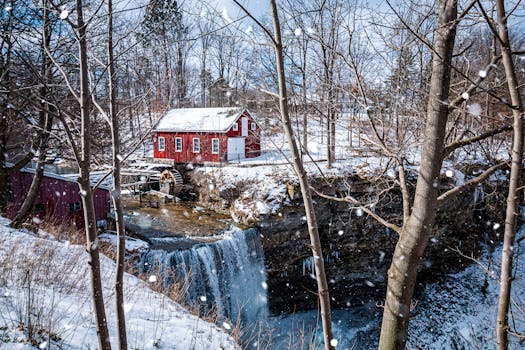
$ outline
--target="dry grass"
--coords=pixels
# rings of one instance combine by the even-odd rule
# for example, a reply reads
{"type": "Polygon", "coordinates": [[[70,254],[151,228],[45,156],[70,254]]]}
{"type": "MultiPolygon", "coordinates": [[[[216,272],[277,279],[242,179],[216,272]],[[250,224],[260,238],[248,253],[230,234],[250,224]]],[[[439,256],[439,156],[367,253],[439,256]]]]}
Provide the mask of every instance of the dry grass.
{"type": "Polygon", "coordinates": [[[27,342],[36,345],[45,341],[49,344],[61,341],[58,332],[55,328],[62,316],[54,311],[56,306],[60,301],[60,295],[68,295],[87,288],[84,268],[79,266],[78,261],[82,252],[67,254],[61,253],[55,242],[44,240],[39,240],[28,242],[22,239],[9,239],[0,239],[0,288],[6,288],[7,292],[0,304],[0,326],[6,329],[17,329],[25,334],[27,342]]]}

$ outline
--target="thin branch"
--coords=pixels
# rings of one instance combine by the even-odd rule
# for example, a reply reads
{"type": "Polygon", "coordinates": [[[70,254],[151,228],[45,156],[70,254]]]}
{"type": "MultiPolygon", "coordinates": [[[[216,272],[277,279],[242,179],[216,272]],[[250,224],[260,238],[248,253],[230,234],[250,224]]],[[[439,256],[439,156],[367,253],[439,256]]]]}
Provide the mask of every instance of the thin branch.
{"type": "Polygon", "coordinates": [[[277,43],[275,39],[273,34],[256,18],[237,0],[233,0],[234,3],[250,18],[264,31],[271,40],[274,46],[277,46],[277,43]]]}
{"type": "Polygon", "coordinates": [[[512,125],[506,125],[499,128],[488,131],[470,138],[461,140],[457,140],[449,144],[444,148],[443,155],[443,160],[447,157],[455,150],[461,147],[469,145],[483,140],[495,135],[508,131],[512,130],[512,125]]]}
{"type": "Polygon", "coordinates": [[[468,181],[467,181],[462,184],[451,189],[440,195],[437,199],[437,203],[438,207],[443,206],[444,202],[458,195],[475,186],[486,179],[493,173],[507,164],[508,163],[502,162],[491,167],[486,170],[478,176],[468,181]]]}
{"type": "Polygon", "coordinates": [[[346,195],[345,197],[338,197],[327,195],[323,193],[312,187],[309,188],[313,191],[320,197],[331,200],[339,202],[345,202],[350,203],[354,205],[362,210],[373,218],[382,225],[391,229],[400,235],[402,234],[402,228],[388,221],[380,216],[372,210],[366,206],[362,205],[357,199],[350,195],[346,195]]]}
{"type": "Polygon", "coordinates": [[[468,89],[449,103],[449,109],[453,109],[457,107],[460,103],[467,100],[464,97],[465,92],[469,97],[473,93],[475,89],[479,87],[480,83],[486,78],[492,69],[501,58],[501,55],[497,55],[492,57],[491,61],[485,66],[485,70],[486,74],[484,76],[478,75],[477,79],[474,81],[471,80],[471,85],[467,88],[468,89]]]}

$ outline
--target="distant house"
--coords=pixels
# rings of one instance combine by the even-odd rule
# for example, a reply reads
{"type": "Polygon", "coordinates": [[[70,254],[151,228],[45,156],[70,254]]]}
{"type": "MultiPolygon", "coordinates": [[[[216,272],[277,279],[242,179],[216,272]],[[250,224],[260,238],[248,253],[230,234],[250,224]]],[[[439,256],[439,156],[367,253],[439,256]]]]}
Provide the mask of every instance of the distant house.
{"type": "MultiPolygon", "coordinates": [[[[82,209],[82,204],[78,184],[75,178],[79,175],[59,175],[45,171],[34,206],[34,212],[33,216],[38,218],[43,221],[50,221],[54,224],[71,224],[79,228],[84,227],[84,221],[82,209]]],[[[35,170],[30,168],[24,168],[10,175],[10,203],[8,207],[8,215],[12,217],[16,214],[28,192],[35,172],[35,170]]],[[[93,196],[97,222],[97,225],[105,224],[110,211],[110,188],[103,185],[94,190],[93,196]]]]}
{"type": "Polygon", "coordinates": [[[239,161],[240,159],[257,157],[261,154],[260,137],[260,127],[250,113],[245,108],[186,108],[169,110],[158,123],[154,131],[153,141],[154,145],[154,158],[172,159],[177,163],[194,163],[239,161]]]}

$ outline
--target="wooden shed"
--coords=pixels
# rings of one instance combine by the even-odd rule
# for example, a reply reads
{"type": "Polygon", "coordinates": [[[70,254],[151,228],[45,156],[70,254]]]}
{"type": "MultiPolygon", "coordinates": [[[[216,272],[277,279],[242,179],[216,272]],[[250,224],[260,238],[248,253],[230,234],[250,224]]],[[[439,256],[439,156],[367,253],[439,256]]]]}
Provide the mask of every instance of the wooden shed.
{"type": "MultiPolygon", "coordinates": [[[[55,224],[72,224],[78,228],[84,227],[84,221],[82,209],[82,204],[78,184],[75,178],[77,175],[69,176],[56,174],[45,171],[34,206],[34,216],[44,221],[47,220],[51,221],[55,224]]],[[[10,175],[10,204],[8,208],[8,216],[14,216],[21,205],[29,190],[35,171],[34,169],[29,168],[25,168],[10,175]]],[[[101,225],[105,224],[110,212],[110,189],[106,186],[101,186],[93,191],[93,196],[96,215],[97,225],[101,225]]]]}
{"type": "Polygon", "coordinates": [[[160,119],[154,131],[153,141],[154,145],[154,158],[172,159],[177,163],[193,163],[200,164],[206,162],[231,162],[260,156],[261,152],[260,128],[256,121],[246,108],[187,108],[170,110],[160,119]]]}

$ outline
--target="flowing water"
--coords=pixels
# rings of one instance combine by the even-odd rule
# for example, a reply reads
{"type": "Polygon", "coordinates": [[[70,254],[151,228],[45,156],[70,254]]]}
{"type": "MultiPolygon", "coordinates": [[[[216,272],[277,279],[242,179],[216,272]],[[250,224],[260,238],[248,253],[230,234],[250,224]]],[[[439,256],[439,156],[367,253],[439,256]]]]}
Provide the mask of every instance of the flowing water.
{"type": "MultiPolygon", "coordinates": [[[[128,215],[134,217],[136,223],[142,223],[145,229],[166,229],[179,219],[169,219],[176,212],[186,218],[179,223],[186,228],[193,226],[197,235],[192,235],[189,230],[180,235],[160,230],[151,237],[152,249],[142,257],[140,264],[142,271],[156,274],[168,284],[175,280],[188,281],[187,303],[199,307],[203,314],[211,310],[216,311],[220,322],[228,319],[235,323],[239,320],[248,327],[263,321],[267,323],[270,335],[265,342],[249,340],[246,344],[248,348],[283,349],[322,349],[322,327],[317,311],[298,312],[294,314],[269,317],[267,303],[267,287],[262,246],[256,229],[243,230],[234,228],[215,233],[227,223],[223,219],[211,216],[199,209],[181,207],[175,210],[149,209],[140,212],[137,208],[131,209],[128,215]],[[193,239],[187,244],[180,244],[181,240],[189,238],[193,239]],[[213,222],[211,226],[202,225],[205,220],[213,222]]],[[[408,347],[415,349],[454,349],[495,348],[494,331],[495,306],[497,302],[498,284],[498,271],[501,254],[501,246],[492,253],[487,252],[480,260],[460,273],[450,275],[441,282],[428,285],[415,305],[410,322],[410,335],[408,347]]],[[[333,311],[333,326],[337,349],[363,349],[376,348],[379,336],[382,309],[374,300],[364,305],[333,311]]],[[[523,227],[518,234],[514,250],[517,263],[513,291],[514,304],[522,307],[525,302],[525,265],[522,257],[525,246],[525,231],[523,227]]],[[[517,308],[513,314],[513,327],[523,334],[525,315],[517,308]]],[[[313,273],[312,261],[306,258],[303,262],[303,275],[313,273]]],[[[513,338],[513,345],[522,346],[513,338]]]]}
{"type": "Polygon", "coordinates": [[[264,320],[268,317],[266,276],[263,252],[258,231],[254,229],[242,230],[234,228],[222,233],[219,239],[214,242],[197,244],[188,249],[170,251],[153,249],[143,256],[139,266],[143,272],[160,271],[159,275],[167,283],[172,283],[174,278],[180,281],[188,281],[187,303],[191,305],[198,305],[203,312],[214,309],[221,321],[227,318],[234,323],[240,320],[244,324],[255,323],[259,320],[264,320]]]}

